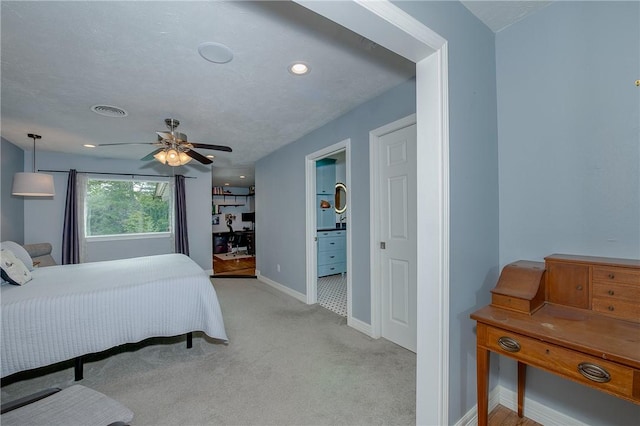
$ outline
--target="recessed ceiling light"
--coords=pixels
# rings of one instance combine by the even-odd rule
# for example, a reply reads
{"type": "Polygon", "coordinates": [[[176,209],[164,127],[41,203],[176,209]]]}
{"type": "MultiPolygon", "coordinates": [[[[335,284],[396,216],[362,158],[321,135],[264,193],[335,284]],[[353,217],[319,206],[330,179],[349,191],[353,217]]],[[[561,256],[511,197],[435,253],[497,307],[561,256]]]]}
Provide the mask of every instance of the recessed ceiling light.
{"type": "Polygon", "coordinates": [[[295,75],[304,75],[309,73],[310,69],[309,65],[303,62],[293,62],[288,68],[290,73],[294,74],[295,75]]]}
{"type": "Polygon", "coordinates": [[[97,146],[93,144],[83,144],[84,147],[90,148],[94,148],[97,146]]]}
{"type": "Polygon", "coordinates": [[[246,177],[243,175],[238,176],[241,178],[239,179],[243,179],[246,177]]]}
{"type": "Polygon", "coordinates": [[[202,58],[210,62],[215,63],[222,64],[230,62],[233,59],[234,55],[230,48],[220,43],[210,42],[201,43],[198,47],[198,51],[202,58]]]}
{"type": "Polygon", "coordinates": [[[92,111],[100,115],[111,117],[124,117],[128,115],[127,111],[121,108],[115,106],[107,105],[95,105],[91,107],[92,111]]]}
{"type": "Polygon", "coordinates": [[[206,155],[206,157],[211,159],[215,158],[215,156],[210,154],[208,155],[206,155]]]}
{"type": "Polygon", "coordinates": [[[224,186],[229,186],[230,185],[227,181],[225,184],[224,182],[224,186]]]}

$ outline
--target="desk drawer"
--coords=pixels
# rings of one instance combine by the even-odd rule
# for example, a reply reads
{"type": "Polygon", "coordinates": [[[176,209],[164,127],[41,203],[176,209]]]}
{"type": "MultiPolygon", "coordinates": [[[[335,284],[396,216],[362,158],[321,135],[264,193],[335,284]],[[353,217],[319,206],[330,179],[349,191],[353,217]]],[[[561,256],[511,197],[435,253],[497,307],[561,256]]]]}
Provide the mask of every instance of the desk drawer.
{"type": "Polygon", "coordinates": [[[604,298],[600,298],[594,297],[592,300],[592,310],[598,312],[619,318],[629,320],[629,321],[640,322],[640,311],[638,303],[635,303],[610,297],[604,298]]]}
{"type": "Polygon", "coordinates": [[[640,286],[619,283],[613,282],[593,282],[592,310],[616,317],[636,322],[640,322],[640,286]]]}
{"type": "Polygon", "coordinates": [[[548,371],[633,402],[640,403],[640,371],[632,368],[564,348],[528,337],[482,324],[478,324],[478,335],[479,343],[492,351],[515,359],[529,365],[548,371]]]}
{"type": "Polygon", "coordinates": [[[603,267],[595,266],[593,269],[593,282],[612,283],[625,283],[640,286],[640,270],[635,269],[610,267],[603,267]]]}
{"type": "Polygon", "coordinates": [[[621,284],[611,283],[594,282],[593,287],[593,297],[595,298],[620,299],[629,302],[635,302],[640,309],[640,285],[637,286],[621,284]]]}

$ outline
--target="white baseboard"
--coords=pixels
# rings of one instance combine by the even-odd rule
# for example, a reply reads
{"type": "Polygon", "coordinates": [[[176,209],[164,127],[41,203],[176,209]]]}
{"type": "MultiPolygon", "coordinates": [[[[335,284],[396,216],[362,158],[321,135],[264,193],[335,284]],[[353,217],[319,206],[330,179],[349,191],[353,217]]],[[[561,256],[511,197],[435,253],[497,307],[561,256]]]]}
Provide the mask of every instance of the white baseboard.
{"type": "MultiPolygon", "coordinates": [[[[477,411],[477,404],[463,416],[454,426],[474,426],[478,424],[477,411]]],[[[500,397],[501,387],[497,386],[489,393],[488,410],[490,413],[500,402],[500,397]]]]}
{"type": "MultiPolygon", "coordinates": [[[[575,426],[587,426],[587,425],[573,418],[548,407],[532,399],[525,397],[524,406],[524,416],[532,420],[547,426],[566,426],[570,425],[575,426]]],[[[517,411],[517,393],[501,386],[497,386],[489,393],[489,412],[499,404],[513,411],[517,411]]],[[[473,406],[459,421],[455,423],[455,426],[472,426],[477,425],[477,406],[473,406]]]]}
{"type": "MultiPolygon", "coordinates": [[[[588,426],[581,422],[574,418],[550,408],[534,400],[530,399],[525,396],[524,407],[524,416],[546,426],[588,426]]],[[[500,393],[500,404],[514,411],[517,411],[517,392],[498,386],[501,388],[500,393]]]]}
{"type": "Polygon", "coordinates": [[[303,294],[288,287],[274,281],[261,275],[259,270],[256,270],[256,278],[260,281],[302,302],[306,304],[307,303],[306,299],[306,295],[303,294]]]}
{"type": "Polygon", "coordinates": [[[347,321],[347,325],[366,335],[370,337],[372,337],[372,329],[371,325],[364,322],[353,317],[348,317],[347,321]]]}

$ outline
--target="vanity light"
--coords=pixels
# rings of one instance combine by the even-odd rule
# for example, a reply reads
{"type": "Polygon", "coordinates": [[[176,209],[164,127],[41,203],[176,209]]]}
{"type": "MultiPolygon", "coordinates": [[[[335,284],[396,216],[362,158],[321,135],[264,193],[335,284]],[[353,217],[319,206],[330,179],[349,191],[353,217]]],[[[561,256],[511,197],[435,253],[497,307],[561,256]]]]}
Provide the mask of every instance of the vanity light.
{"type": "Polygon", "coordinates": [[[304,75],[309,73],[310,72],[310,68],[306,63],[302,62],[295,62],[289,66],[289,72],[295,75],[304,75]]]}

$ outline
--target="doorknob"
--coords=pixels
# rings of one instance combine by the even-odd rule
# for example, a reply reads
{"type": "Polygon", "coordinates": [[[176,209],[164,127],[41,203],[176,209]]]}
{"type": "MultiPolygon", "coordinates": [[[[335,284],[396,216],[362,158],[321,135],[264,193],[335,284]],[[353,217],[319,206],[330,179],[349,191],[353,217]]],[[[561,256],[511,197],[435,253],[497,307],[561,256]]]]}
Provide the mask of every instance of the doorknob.
{"type": "Polygon", "coordinates": [[[382,241],[381,243],[380,241],[380,249],[386,249],[386,242],[382,241]]]}

